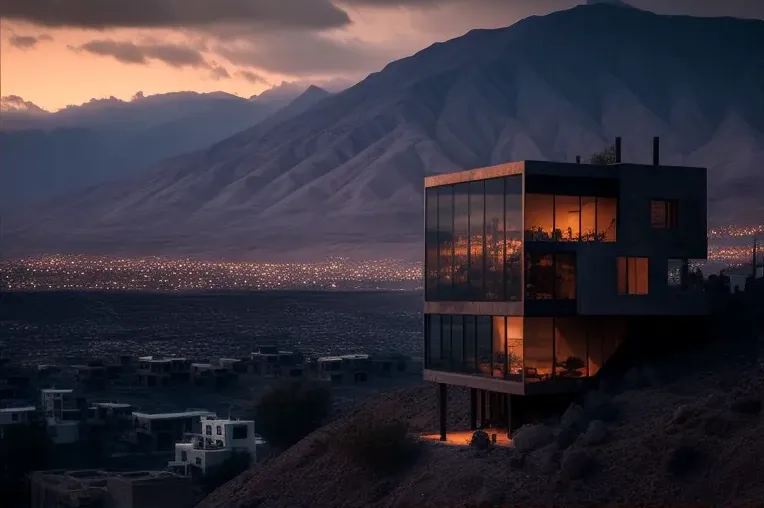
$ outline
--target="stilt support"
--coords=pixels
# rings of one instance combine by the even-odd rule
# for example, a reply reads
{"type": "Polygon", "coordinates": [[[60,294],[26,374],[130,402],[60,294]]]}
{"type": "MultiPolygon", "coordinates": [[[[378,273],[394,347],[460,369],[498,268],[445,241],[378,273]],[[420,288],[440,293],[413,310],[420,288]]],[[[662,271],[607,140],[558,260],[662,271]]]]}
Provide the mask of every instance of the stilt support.
{"type": "Polygon", "coordinates": [[[477,389],[473,388],[470,391],[470,430],[475,431],[477,428],[477,389]]]}
{"type": "Polygon", "coordinates": [[[438,387],[439,389],[439,413],[440,441],[446,441],[446,427],[447,405],[447,385],[443,383],[439,383],[438,387]]]}

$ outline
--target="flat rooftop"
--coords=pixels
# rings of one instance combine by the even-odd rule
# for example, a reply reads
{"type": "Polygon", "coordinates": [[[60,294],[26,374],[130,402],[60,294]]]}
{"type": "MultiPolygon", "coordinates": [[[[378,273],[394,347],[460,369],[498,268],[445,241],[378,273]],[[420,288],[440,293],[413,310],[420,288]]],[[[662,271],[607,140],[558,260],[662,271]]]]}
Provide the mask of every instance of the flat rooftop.
{"type": "Polygon", "coordinates": [[[705,173],[707,169],[701,167],[642,164],[638,164],[623,162],[605,165],[583,163],[528,160],[524,160],[462,171],[435,175],[425,177],[424,182],[426,188],[452,184],[483,180],[527,173],[578,177],[600,177],[617,176],[620,168],[643,168],[647,169],[696,171],[705,173]]]}
{"type": "Polygon", "coordinates": [[[73,389],[43,389],[40,391],[44,394],[71,394],[73,393],[73,389]]]}
{"type": "Polygon", "coordinates": [[[13,413],[28,412],[32,412],[36,410],[36,406],[26,406],[22,407],[0,408],[0,413],[13,413]]]}
{"type": "Polygon", "coordinates": [[[133,417],[144,419],[153,420],[174,419],[194,417],[213,416],[217,416],[214,412],[203,410],[190,411],[169,413],[158,413],[152,414],[137,412],[133,412],[133,417]]]}

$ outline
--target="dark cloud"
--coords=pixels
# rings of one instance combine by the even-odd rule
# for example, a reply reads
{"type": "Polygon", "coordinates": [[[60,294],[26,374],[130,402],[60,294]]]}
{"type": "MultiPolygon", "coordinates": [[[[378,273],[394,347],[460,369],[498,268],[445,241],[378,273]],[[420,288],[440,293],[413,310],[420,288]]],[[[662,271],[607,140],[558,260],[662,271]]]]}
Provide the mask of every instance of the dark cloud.
{"type": "Polygon", "coordinates": [[[186,67],[205,68],[211,68],[199,51],[188,46],[168,43],[159,43],[137,44],[132,42],[116,41],[105,39],[103,40],[93,40],[72,49],[78,51],[82,51],[101,56],[110,56],[123,63],[136,64],[145,64],[152,60],[157,60],[176,68],[186,67]]]}
{"type": "Polygon", "coordinates": [[[23,21],[40,25],[56,27],[105,28],[130,27],[201,27],[224,23],[258,24],[264,27],[318,29],[342,27],[351,23],[348,15],[329,0],[124,0],[113,1],[97,0],[1,0],[0,5],[0,18],[23,21]]]}
{"type": "Polygon", "coordinates": [[[236,66],[251,67],[270,72],[296,76],[365,72],[370,69],[380,68],[394,58],[401,56],[398,50],[390,47],[373,45],[357,39],[340,40],[326,35],[301,32],[265,34],[248,39],[219,44],[212,50],[236,66]]]}
{"type": "Polygon", "coordinates": [[[14,47],[20,49],[30,49],[36,46],[39,42],[53,40],[49,35],[44,34],[37,36],[11,34],[8,39],[9,43],[14,47]]]}
{"type": "Polygon", "coordinates": [[[244,70],[237,72],[237,75],[243,78],[249,82],[253,84],[269,84],[267,80],[263,77],[251,71],[244,70]]]}
{"type": "Polygon", "coordinates": [[[213,65],[210,72],[210,76],[213,80],[230,79],[231,77],[228,71],[224,67],[220,66],[215,66],[213,65]]]}

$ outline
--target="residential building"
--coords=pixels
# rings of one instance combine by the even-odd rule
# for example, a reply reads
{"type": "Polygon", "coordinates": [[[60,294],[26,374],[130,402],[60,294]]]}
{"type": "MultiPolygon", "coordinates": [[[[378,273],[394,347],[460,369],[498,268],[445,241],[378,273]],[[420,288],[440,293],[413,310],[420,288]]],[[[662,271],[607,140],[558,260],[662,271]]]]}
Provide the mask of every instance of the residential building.
{"type": "Polygon", "coordinates": [[[707,257],[706,169],[660,165],[656,137],[653,165],[623,163],[620,158],[620,139],[616,139],[616,163],[607,165],[525,161],[425,178],[425,230],[424,379],[439,384],[441,404],[441,438],[445,440],[445,405],[447,385],[471,387],[470,420],[474,429],[479,405],[482,424],[512,429],[513,398],[577,391],[598,373],[624,342],[671,329],[709,312],[707,297],[691,277],[689,262],[707,257]]]}
{"type": "Polygon", "coordinates": [[[99,470],[50,470],[33,472],[30,476],[30,508],[71,508],[76,507],[99,508],[190,508],[198,501],[193,491],[190,479],[167,471],[149,471],[115,472],[99,470]]]}
{"type": "Polygon", "coordinates": [[[263,445],[264,441],[255,434],[255,425],[253,420],[238,420],[222,419],[215,417],[205,417],[201,421],[202,432],[198,434],[190,434],[184,441],[175,444],[175,458],[168,463],[168,467],[185,475],[205,475],[221,465],[227,459],[237,452],[248,454],[252,463],[257,461],[257,447],[263,445]]]}
{"type": "Polygon", "coordinates": [[[51,438],[55,444],[62,445],[72,444],[80,440],[80,424],[86,416],[87,409],[86,400],[81,397],[77,397],[72,389],[62,389],[50,388],[41,390],[42,411],[46,422],[46,427],[51,438]]]}
{"type": "Polygon", "coordinates": [[[340,384],[348,382],[355,383],[363,383],[367,381],[372,368],[372,363],[369,355],[365,354],[349,354],[348,355],[321,357],[317,359],[317,374],[318,378],[336,384],[340,384]]]}
{"type": "Polygon", "coordinates": [[[4,436],[4,429],[13,425],[29,425],[42,422],[43,421],[41,412],[34,406],[24,406],[20,407],[0,408],[0,437],[4,436]]]}
{"type": "Polygon", "coordinates": [[[250,354],[251,368],[253,373],[260,376],[269,377],[301,377],[303,358],[301,354],[297,352],[279,350],[277,346],[267,345],[258,347],[258,351],[250,354]],[[294,371],[293,367],[299,368],[294,371]]]}
{"type": "Polygon", "coordinates": [[[136,441],[145,449],[151,451],[172,451],[175,443],[181,441],[185,433],[201,433],[201,418],[206,417],[215,417],[214,413],[204,410],[195,410],[175,413],[164,413],[150,414],[138,412],[132,413],[136,441]]]}
{"type": "Polygon", "coordinates": [[[165,358],[159,359],[148,356],[139,358],[137,373],[137,380],[140,385],[148,387],[165,387],[183,385],[187,386],[191,379],[191,361],[185,358],[165,358]]]}

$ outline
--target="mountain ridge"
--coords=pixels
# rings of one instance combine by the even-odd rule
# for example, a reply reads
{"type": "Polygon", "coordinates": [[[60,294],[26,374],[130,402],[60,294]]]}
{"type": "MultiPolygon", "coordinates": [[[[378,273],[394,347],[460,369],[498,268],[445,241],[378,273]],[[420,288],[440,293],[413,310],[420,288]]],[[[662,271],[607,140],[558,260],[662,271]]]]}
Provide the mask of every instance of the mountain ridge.
{"type": "Polygon", "coordinates": [[[18,242],[18,252],[55,250],[210,255],[314,258],[332,254],[421,257],[421,180],[430,174],[525,159],[566,160],[598,151],[618,135],[623,136],[625,162],[648,162],[651,136],[661,136],[664,163],[709,166],[711,223],[762,221],[764,213],[760,192],[764,178],[756,168],[764,163],[764,91],[756,84],[764,81],[764,21],[666,16],[601,3],[525,19],[507,28],[471,31],[457,39],[433,45],[409,57],[391,63],[353,87],[322,100],[305,111],[274,125],[257,125],[192,154],[168,161],[138,180],[120,182],[119,189],[103,186],[57,200],[25,217],[17,214],[7,232],[18,242]],[[73,232],[65,236],[52,234],[59,228],[73,232]]]}

